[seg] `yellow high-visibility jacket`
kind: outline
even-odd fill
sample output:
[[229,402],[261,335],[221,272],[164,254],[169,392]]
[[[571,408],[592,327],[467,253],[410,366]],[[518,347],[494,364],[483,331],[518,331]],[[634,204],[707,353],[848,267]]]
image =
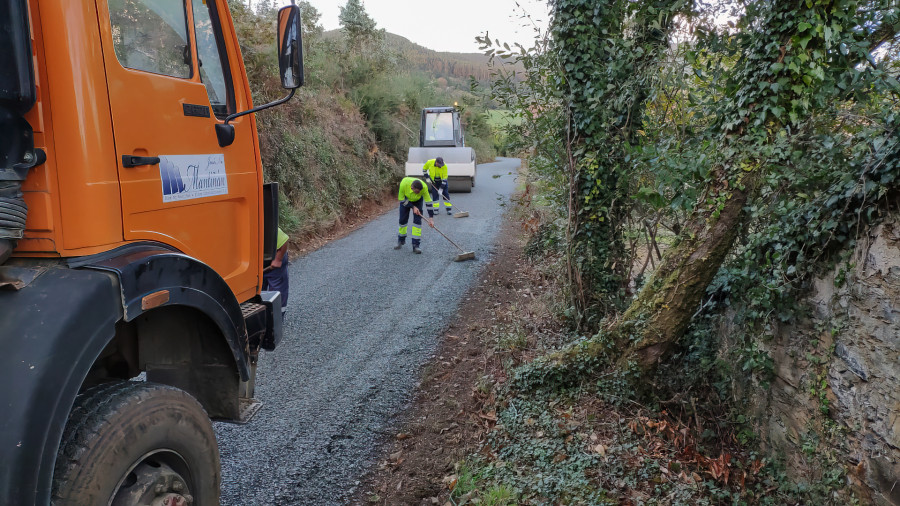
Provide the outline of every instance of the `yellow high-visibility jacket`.
[[277,231],[277,240],[276,249],[280,249],[288,240],[289,236],[279,227]]
[[429,159],[425,164],[423,168],[423,172],[427,172],[431,178],[433,180],[437,178],[441,178],[443,180],[447,180],[448,172],[446,162],[442,168],[435,167],[435,159]]
[[[417,180],[417,178],[411,177],[404,177],[400,184],[398,195],[398,202],[407,199],[411,202],[415,202],[424,197],[426,204],[431,204],[432,200],[429,192],[426,187],[426,183],[422,182],[423,187],[417,195],[411,188],[412,182]],[[430,209],[430,205],[426,205],[426,209]]]

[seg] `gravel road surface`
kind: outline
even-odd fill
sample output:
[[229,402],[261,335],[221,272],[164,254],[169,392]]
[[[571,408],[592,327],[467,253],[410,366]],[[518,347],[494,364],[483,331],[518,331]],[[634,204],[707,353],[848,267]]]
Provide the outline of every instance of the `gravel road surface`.
[[258,372],[256,395],[265,405],[248,425],[215,424],[222,460],[222,505],[319,505],[346,504],[361,475],[376,462],[378,443],[393,435],[394,417],[411,401],[421,368],[435,352],[438,340],[468,287],[475,281],[483,263],[490,257],[505,207],[514,189],[518,159],[498,159],[496,163],[479,164],[475,188],[471,194],[450,194],[456,210],[469,211],[470,217],[457,219],[441,214],[435,218],[435,225],[467,251],[475,251],[476,261],[452,262],[458,250],[423,222],[422,255],[413,255],[409,241],[402,251],[394,251],[398,221],[396,208],[341,239],[292,262],[290,308],[285,321],[285,337],[277,350],[263,354]]

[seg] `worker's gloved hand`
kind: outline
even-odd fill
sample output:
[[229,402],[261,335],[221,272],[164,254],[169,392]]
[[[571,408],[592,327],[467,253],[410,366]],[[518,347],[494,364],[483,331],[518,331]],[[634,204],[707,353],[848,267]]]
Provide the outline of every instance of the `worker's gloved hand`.
[[435,188],[440,189],[442,186],[442,179],[439,177],[434,179],[434,184]]

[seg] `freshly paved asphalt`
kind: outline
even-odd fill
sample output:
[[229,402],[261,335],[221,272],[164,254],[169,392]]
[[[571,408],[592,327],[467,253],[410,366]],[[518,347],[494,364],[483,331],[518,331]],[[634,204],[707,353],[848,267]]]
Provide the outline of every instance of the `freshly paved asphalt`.
[[478,165],[476,186],[470,194],[450,194],[456,210],[469,212],[471,217],[455,219],[442,214],[435,218],[435,225],[465,249],[476,253],[475,261],[453,262],[458,250],[423,223],[422,255],[413,255],[408,240],[405,249],[395,252],[398,218],[396,208],[341,239],[292,262],[290,269],[290,309],[285,320],[285,339],[275,351],[262,354],[258,371],[256,396],[266,404],[250,423],[242,426],[215,423],[222,461],[222,505],[319,505],[346,504],[363,474],[374,464],[379,444],[391,435],[395,416],[409,403],[419,380],[420,370],[437,349],[438,340],[461,300],[494,250],[497,232],[515,185],[519,159],[499,159],[494,163]]

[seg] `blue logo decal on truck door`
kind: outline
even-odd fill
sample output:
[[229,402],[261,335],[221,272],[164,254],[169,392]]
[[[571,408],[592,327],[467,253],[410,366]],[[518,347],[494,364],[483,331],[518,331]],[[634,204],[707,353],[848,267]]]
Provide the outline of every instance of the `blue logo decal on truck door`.
[[172,202],[228,194],[227,179],[223,154],[210,154],[208,155],[168,155],[160,156],[160,174],[163,202]]

